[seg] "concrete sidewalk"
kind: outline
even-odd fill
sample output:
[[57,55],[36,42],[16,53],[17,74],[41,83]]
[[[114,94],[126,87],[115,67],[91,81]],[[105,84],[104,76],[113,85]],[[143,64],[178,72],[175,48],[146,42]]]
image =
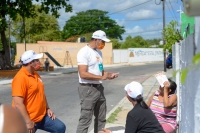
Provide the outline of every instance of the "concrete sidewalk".
[[[38,72],[40,75],[42,77],[46,75],[55,76],[63,74],[76,73],[78,72],[78,70],[77,66],[73,66],[73,67],[69,65],[68,66],[62,67],[56,67],[55,66],[54,71],[48,71],[50,72],[42,71],[38,71]],[[129,66],[133,66],[142,65],[149,64],[147,63],[136,63],[132,64],[126,63],[122,63],[120,64],[104,65],[104,68],[114,67]],[[12,78],[0,78],[0,85],[10,84],[12,82]],[[153,62],[148,62],[151,63]]]
[[[125,96],[107,115],[106,118],[107,119],[113,114],[114,114],[117,109],[118,109],[122,110],[118,113],[117,114],[115,118],[115,121],[111,123],[106,123],[106,128],[110,130],[115,131],[125,129],[126,119],[126,117],[128,113],[133,107],[133,106],[128,100]],[[142,83],[142,85],[144,88],[144,92],[143,96],[145,101],[147,102],[150,96],[157,90],[158,90],[160,85],[159,84],[154,76],[155,75],[151,75],[147,80]],[[166,74],[168,78],[172,78],[172,74],[173,70],[172,69],[168,69],[166,73]],[[93,130],[89,132],[91,133],[95,132]]]

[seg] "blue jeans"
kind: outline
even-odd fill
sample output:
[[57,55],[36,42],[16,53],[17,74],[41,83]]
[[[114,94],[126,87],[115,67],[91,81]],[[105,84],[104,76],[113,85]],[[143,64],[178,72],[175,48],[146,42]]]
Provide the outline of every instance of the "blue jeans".
[[39,129],[52,133],[65,133],[66,128],[65,124],[58,119],[57,118],[54,120],[53,120],[47,115],[45,115],[43,119],[42,120],[42,121],[35,123],[35,133],[37,129]]

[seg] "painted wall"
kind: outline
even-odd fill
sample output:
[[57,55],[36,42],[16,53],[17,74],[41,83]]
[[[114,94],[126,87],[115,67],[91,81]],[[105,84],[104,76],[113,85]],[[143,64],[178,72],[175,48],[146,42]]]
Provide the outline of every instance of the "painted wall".
[[[56,60],[63,66],[67,65],[67,59],[68,59],[68,65],[70,65],[70,59],[70,57],[73,65],[77,65],[77,61],[76,57],[79,50],[86,45],[88,44],[86,43],[81,43],[63,42],[52,42],[42,41],[38,41],[38,43],[34,44],[26,44],[26,50],[33,50],[37,53],[45,52],[49,52],[55,59]],[[103,63],[106,64],[112,64],[112,43],[106,43],[106,44],[103,50],[102,49],[103,57]],[[25,51],[25,47],[24,44],[17,44],[16,47],[16,51],[17,53],[15,63],[18,64],[20,57],[23,53]],[[44,54],[43,58],[41,59],[40,60],[43,65],[44,62],[46,60],[44,59],[48,57]],[[69,51],[69,58],[68,58],[66,58],[66,51]],[[56,66],[55,65],[50,59],[50,65]]]
[[113,63],[128,63],[128,58],[129,58],[128,54],[128,50],[127,49],[125,50],[119,49],[121,50],[117,49],[114,49],[113,52]]
[[[194,17],[188,17],[185,13],[181,13],[181,34],[185,39],[189,34],[193,34],[194,33],[194,29],[195,19]],[[186,31],[186,27],[188,26],[189,23],[188,31]]]
[[161,48],[129,48],[128,51],[129,58],[128,62],[130,63],[141,62],[148,62],[159,61],[163,61],[163,49]]
[[[177,50],[174,46],[172,53],[177,51],[179,49],[178,54],[175,54],[173,59],[175,59],[173,66],[175,66],[174,71],[176,70],[180,70],[180,73],[177,73],[175,77],[176,80],[175,80],[179,87],[178,89],[177,87],[178,103],[178,109],[179,107],[178,114],[179,112],[178,117],[179,127],[178,132],[181,133],[200,133],[200,103],[199,105],[200,97],[200,69],[199,65],[194,66],[196,67],[191,67],[192,61],[194,55],[200,53],[200,17],[196,17],[195,20],[195,32],[194,36],[193,33],[179,43],[181,44],[176,44]],[[182,71],[187,68],[189,69],[189,70],[186,76],[186,81],[183,83],[180,82],[180,79]]]

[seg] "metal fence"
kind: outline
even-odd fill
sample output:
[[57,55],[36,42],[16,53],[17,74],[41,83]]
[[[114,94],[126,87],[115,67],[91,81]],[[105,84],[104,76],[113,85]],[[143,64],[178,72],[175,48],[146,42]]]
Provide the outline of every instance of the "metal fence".
[[[195,67],[191,68],[192,60],[193,56],[198,53],[200,52],[200,18],[195,18],[195,31],[194,35],[191,35],[182,41],[174,45],[172,49],[173,49],[173,67],[174,71],[179,70],[181,71],[176,73],[175,80],[177,84],[178,105],[178,115],[177,120],[179,123],[179,127],[178,132],[181,133],[200,133],[200,67],[199,65]],[[188,74],[187,74],[185,83],[181,83],[180,78],[180,77],[182,73],[185,68],[189,68]]]

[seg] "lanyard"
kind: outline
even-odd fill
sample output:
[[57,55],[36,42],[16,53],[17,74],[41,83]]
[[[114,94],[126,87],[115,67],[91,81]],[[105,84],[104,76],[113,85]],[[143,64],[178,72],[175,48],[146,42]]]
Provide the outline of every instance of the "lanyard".
[[[98,61],[99,63],[102,63],[102,58],[100,55],[96,50],[92,48],[89,44],[87,46],[93,50],[100,59],[98,59]],[[101,60],[100,60],[101,59]]]

